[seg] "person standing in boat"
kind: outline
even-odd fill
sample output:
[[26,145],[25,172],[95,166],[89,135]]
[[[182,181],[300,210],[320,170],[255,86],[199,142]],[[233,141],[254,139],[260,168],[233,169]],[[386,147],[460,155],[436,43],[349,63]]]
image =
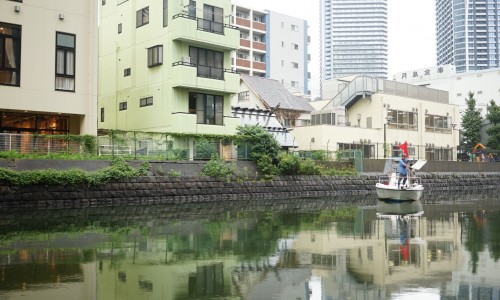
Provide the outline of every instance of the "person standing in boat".
[[405,186],[407,179],[409,165],[407,161],[407,156],[404,152],[399,162],[399,174],[398,185],[401,189],[402,188]]

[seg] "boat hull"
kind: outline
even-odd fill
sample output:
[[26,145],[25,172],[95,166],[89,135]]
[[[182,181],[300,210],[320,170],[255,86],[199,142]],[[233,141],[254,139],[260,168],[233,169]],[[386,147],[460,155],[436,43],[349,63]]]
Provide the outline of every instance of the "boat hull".
[[411,201],[420,200],[423,193],[423,189],[422,185],[414,186],[404,189],[400,189],[395,186],[386,185],[381,183],[377,183],[376,188],[377,194],[379,199],[387,200],[402,201]]

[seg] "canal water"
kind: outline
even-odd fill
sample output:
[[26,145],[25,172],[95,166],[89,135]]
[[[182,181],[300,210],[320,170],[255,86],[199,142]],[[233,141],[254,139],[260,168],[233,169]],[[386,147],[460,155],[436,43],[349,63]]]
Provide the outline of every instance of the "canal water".
[[500,206],[499,191],[435,195],[426,194],[422,200],[406,204],[386,203],[370,197],[362,196],[239,203],[227,202],[216,204],[189,204],[170,206],[109,208],[74,210],[16,211],[0,214],[0,299],[104,299],[159,299],[176,300],[199,299],[303,299],[500,299]]

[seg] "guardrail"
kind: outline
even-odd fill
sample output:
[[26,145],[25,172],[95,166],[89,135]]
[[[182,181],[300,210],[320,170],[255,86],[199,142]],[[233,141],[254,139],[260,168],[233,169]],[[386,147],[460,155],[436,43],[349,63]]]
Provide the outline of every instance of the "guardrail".
[[0,151],[14,151],[25,154],[36,153],[40,154],[57,153],[68,153],[66,152],[76,153],[80,152],[80,143],[68,141],[58,138],[52,138],[46,135],[40,136],[32,134],[22,134],[0,133]]

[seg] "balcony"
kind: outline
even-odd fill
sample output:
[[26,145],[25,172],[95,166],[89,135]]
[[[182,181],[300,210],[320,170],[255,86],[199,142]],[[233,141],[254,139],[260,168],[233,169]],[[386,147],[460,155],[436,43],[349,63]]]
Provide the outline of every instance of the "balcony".
[[237,27],[230,25],[211,21],[199,18],[191,17],[185,14],[178,14],[173,17],[170,26],[171,27],[173,40],[188,42],[192,45],[207,46],[217,46],[218,49],[235,50],[239,48],[239,31]]
[[250,40],[246,39],[240,39],[240,46],[243,47],[250,48]]
[[261,42],[255,41],[252,42],[253,48],[253,49],[262,51],[263,52],[267,51],[266,50],[266,44]]
[[177,87],[199,89],[221,93],[238,93],[240,76],[235,72],[229,69],[213,68],[213,67],[197,65],[185,62],[176,62],[172,64],[173,75],[172,73],[173,87]]
[[266,70],[266,66],[265,63],[261,62],[253,61],[253,68],[259,70],[265,71]]
[[240,125],[240,121],[238,117],[224,116],[223,119],[223,125],[218,125],[198,124],[196,114],[182,113],[172,113],[172,127],[182,129],[181,132],[186,133],[208,134],[225,135],[234,135],[236,132],[236,128]]
[[250,28],[251,24],[250,25],[250,21],[249,19],[239,18],[241,17],[236,17],[236,25],[244,27]]
[[256,30],[265,31],[266,31],[266,24],[264,23],[253,21],[252,24],[252,28]]
[[249,68],[250,68],[251,62],[250,64],[250,60],[246,59],[242,59],[238,58],[236,60],[236,66],[240,67]]

